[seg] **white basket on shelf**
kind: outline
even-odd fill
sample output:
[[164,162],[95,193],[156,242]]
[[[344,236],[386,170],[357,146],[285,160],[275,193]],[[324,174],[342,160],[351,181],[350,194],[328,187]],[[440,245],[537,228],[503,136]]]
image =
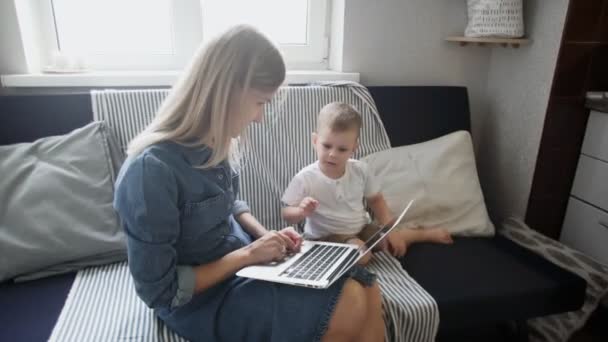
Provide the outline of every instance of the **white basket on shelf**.
[[465,32],[465,37],[494,37],[517,38],[524,36],[523,7],[523,0],[467,0],[467,7],[468,23]]

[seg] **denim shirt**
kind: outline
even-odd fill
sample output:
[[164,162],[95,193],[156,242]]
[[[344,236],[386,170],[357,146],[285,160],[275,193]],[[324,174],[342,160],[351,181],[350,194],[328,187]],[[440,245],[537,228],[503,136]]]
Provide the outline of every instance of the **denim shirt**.
[[249,210],[247,204],[235,199],[239,189],[238,176],[226,161],[209,169],[196,168],[209,159],[212,150],[205,147],[188,147],[172,142],[163,142],[151,146],[135,157],[127,159],[121,168],[116,184],[114,206],[120,217],[121,223],[127,234],[128,259],[130,271],[139,297],[151,308],[173,308],[184,305],[192,299],[195,283],[194,266],[216,260],[228,253],[243,246],[243,241],[232,235],[230,224],[234,221],[233,217]]

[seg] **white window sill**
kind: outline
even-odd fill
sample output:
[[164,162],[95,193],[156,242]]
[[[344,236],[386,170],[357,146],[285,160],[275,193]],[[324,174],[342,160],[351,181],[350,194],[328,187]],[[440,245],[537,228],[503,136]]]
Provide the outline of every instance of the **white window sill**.
[[[66,74],[27,74],[5,75],[1,75],[1,82],[3,87],[121,87],[144,86],[171,86],[175,81],[179,75],[179,71],[136,71],[114,72],[100,72],[89,72]],[[312,71],[296,70],[298,71],[288,71],[285,84],[300,84],[324,81],[352,81],[359,82],[359,74],[330,71],[326,70]]]

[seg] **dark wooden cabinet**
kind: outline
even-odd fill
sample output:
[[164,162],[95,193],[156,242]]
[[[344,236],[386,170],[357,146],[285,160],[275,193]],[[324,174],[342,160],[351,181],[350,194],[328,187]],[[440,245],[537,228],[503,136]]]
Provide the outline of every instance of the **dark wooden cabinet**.
[[608,0],[571,0],[569,6],[555,71],[540,144],[526,215],[526,221],[531,227],[552,238],[559,237],[578,161],[589,114],[589,110],[585,106],[585,95],[587,91],[608,91]]

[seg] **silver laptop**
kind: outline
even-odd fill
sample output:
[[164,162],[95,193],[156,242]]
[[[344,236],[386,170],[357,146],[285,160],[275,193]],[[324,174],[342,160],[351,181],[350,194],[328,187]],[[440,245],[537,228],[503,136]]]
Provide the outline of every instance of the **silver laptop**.
[[288,257],[280,262],[246,267],[237,272],[238,276],[293,285],[324,289],[328,287],[338,279],[354,265],[400,223],[413,201],[412,199],[403,210],[396,221],[390,226],[385,226],[372,236],[360,247],[350,244],[310,241],[306,241],[302,243],[301,251]]

